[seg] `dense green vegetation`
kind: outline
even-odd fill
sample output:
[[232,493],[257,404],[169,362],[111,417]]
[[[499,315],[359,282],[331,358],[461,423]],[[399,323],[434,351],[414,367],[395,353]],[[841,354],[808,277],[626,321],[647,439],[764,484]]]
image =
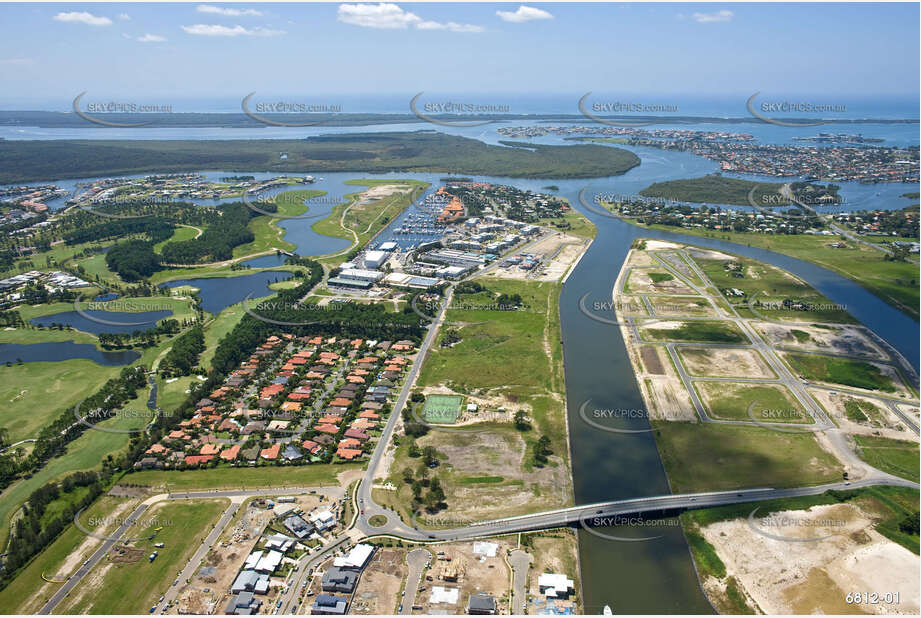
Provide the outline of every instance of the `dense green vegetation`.
[[868,362],[843,358],[835,358],[816,355],[787,354],[786,358],[795,372],[802,376],[806,379],[839,384],[871,390],[880,390],[893,393],[896,389],[891,378],[883,374],[878,367]]
[[754,188],[753,198],[756,204],[767,204],[778,199],[782,184],[751,181],[726,177],[716,174],[698,178],[682,179],[655,183],[639,192],[641,196],[665,199],[673,201],[735,205],[750,205],[749,194]]
[[125,282],[134,282],[149,277],[161,268],[159,256],[154,252],[152,241],[128,240],[116,244],[106,254],[106,266],[121,277]]
[[190,264],[211,262],[231,259],[234,247],[253,241],[255,237],[252,231],[247,227],[251,218],[258,214],[239,202],[223,206],[219,217],[197,238],[183,241],[167,243],[161,250],[162,262],[170,264]]
[[159,367],[161,375],[168,377],[189,375],[198,362],[200,354],[205,350],[204,335],[201,325],[197,325],[174,340],[170,350],[164,358]]
[[322,171],[359,171],[373,173],[396,171],[445,172],[543,178],[587,178],[620,174],[639,164],[639,158],[629,151],[598,145],[556,146],[527,143],[523,145],[503,141],[504,146],[488,145],[479,140],[446,135],[431,130],[409,133],[385,133],[321,136],[298,140],[219,140],[211,141],[107,140],[0,141],[0,185],[49,178],[75,178],[149,172],[170,172],[231,169],[247,169],[274,172],[311,170]]
[[661,329],[641,327],[641,332],[654,340],[672,340],[676,341],[726,343],[738,343],[747,342],[747,337],[733,324],[729,322],[697,320],[684,322],[677,328],[669,328]]

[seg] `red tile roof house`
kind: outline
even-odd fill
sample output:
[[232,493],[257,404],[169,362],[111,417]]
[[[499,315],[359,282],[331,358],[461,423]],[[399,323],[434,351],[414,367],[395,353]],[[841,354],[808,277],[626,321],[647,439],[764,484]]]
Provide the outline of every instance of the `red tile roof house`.
[[344,448],[348,449],[352,448],[356,448],[360,449],[361,443],[359,440],[352,438],[343,438],[339,443],[337,447],[341,449]]
[[184,460],[186,465],[191,466],[198,466],[210,462],[214,457],[209,455],[205,456],[199,455],[197,456],[186,456]]
[[344,398],[339,397],[332,400],[329,404],[332,407],[342,407],[347,408],[352,404],[351,400]]
[[200,455],[215,455],[219,453],[222,449],[221,445],[214,443],[208,443],[203,446],[200,451]]
[[302,443],[302,447],[310,454],[315,454],[321,450],[322,446],[316,442],[311,440],[306,440]]
[[221,459],[228,461],[234,461],[238,456],[241,446],[238,444],[226,449],[222,452],[220,454]]
[[260,451],[260,457],[267,460],[274,460],[278,458],[280,451],[281,447],[281,443],[276,443],[271,446]]
[[352,460],[362,455],[363,451],[355,449],[339,448],[341,449],[337,449],[336,455],[343,459]]
[[314,427],[315,430],[322,433],[333,434],[338,434],[339,429],[336,425],[326,424],[319,424]]
[[367,440],[371,437],[368,434],[358,429],[352,428],[346,430],[344,434],[345,437],[354,438],[363,441]]
[[359,418],[363,418],[373,420],[380,420],[380,415],[375,412],[371,410],[365,410],[358,414]]

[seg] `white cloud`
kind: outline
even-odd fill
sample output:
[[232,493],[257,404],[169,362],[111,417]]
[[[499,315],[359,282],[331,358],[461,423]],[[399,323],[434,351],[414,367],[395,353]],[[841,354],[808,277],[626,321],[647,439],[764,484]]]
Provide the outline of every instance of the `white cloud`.
[[454,22],[440,22],[428,20],[424,20],[415,14],[404,10],[396,4],[388,3],[380,3],[376,5],[370,4],[341,4],[338,9],[338,20],[344,23],[365,27],[380,29],[405,29],[412,27],[421,30],[446,30],[454,32],[481,32],[485,30],[480,26],[469,24],[461,24]]
[[165,37],[148,33],[136,39],[138,42],[147,43],[156,43],[168,41]]
[[93,26],[107,26],[113,24],[112,20],[107,17],[101,16],[97,16],[87,12],[60,12],[52,18],[57,21],[69,23],[81,23]]
[[699,23],[727,22],[731,21],[734,16],[733,12],[729,10],[721,10],[711,13],[693,13],[692,18]]
[[247,16],[261,16],[264,14],[258,10],[250,9],[241,9],[220,7],[211,5],[198,5],[196,9],[198,13],[215,14],[232,17]]
[[483,27],[471,24],[461,24],[454,22],[449,22],[443,23],[431,21],[421,21],[416,24],[417,29],[424,30],[448,30],[453,32],[472,33],[477,33],[485,31]]
[[496,13],[503,21],[518,23],[541,19],[553,19],[553,15],[546,11],[538,8],[522,5],[514,12],[508,11],[496,11]]
[[31,65],[35,62],[29,58],[12,58],[10,59],[0,59],[0,65],[5,66],[26,66]]
[[118,18],[123,21],[130,21],[131,19],[130,15],[126,13],[123,13],[119,14]]
[[197,24],[189,26],[181,26],[186,33],[193,35],[221,37],[252,36],[261,36],[266,37],[284,35],[285,31],[262,28],[256,28],[248,29],[238,25],[231,27],[220,25]]

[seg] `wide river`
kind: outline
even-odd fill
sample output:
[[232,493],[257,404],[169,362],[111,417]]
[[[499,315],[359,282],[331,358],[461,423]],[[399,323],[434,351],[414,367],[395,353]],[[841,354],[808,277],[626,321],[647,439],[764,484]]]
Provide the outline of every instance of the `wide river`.
[[[474,179],[542,191],[546,185],[558,185],[560,194],[598,226],[597,237],[563,286],[560,304],[575,499],[577,504],[669,493],[669,486],[651,433],[622,434],[599,431],[582,420],[578,410],[587,401],[604,408],[640,409],[644,407],[619,328],[589,318],[579,308],[579,300],[588,293],[588,301],[610,301],[614,282],[634,238],[641,236],[683,241],[752,257],[793,272],[849,311],[918,367],[918,322],[889,306],[854,282],[822,268],[775,253],[722,241],[641,229],[585,209],[579,202],[579,192],[588,185],[588,200],[595,193],[632,195],[653,182],[699,176],[715,171],[716,164],[689,154],[631,147],[642,158],[642,164],[622,176],[581,181],[540,180],[482,177]],[[606,603],[617,613],[709,613],[713,611],[699,587],[690,554],[679,526],[665,524],[642,532],[654,538],[646,541],[613,541],[580,531],[581,573],[586,613],[600,613]],[[917,187],[902,185],[863,186],[844,182],[841,191],[848,203],[900,207],[909,203],[898,196]],[[207,308],[216,309],[250,291],[244,283],[251,281],[262,292],[267,281],[265,277],[212,279],[201,289]],[[319,185],[331,195],[343,195],[357,188],[340,184],[350,178],[417,178],[438,186],[441,174],[410,174],[380,175],[317,173],[325,178]],[[313,220],[286,221],[287,238],[297,244],[302,255],[316,255],[324,249],[339,247],[318,238],[308,230]],[[642,417],[630,421],[634,429],[648,429],[648,421]],[[274,256],[257,261],[253,266],[274,266]],[[638,536],[635,530],[622,530],[622,537]],[[219,302],[208,303],[211,295],[222,297]],[[387,230],[376,241],[390,237]]]

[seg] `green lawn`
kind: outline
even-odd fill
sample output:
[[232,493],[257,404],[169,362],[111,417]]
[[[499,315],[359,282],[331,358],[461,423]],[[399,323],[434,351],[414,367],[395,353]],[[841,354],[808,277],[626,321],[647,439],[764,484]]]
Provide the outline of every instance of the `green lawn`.
[[904,441],[872,436],[863,436],[859,435],[855,437],[858,447],[858,455],[869,464],[884,471],[919,483],[919,446],[917,442]]
[[661,422],[653,421],[655,434],[660,454],[674,493],[725,490],[755,487],[792,487],[833,482],[842,480],[843,466],[819,446],[812,433],[800,434],[778,432],[766,428],[708,423]]
[[[102,541],[96,541],[84,547],[78,556],[71,560],[74,566],[65,569],[65,564],[73,552],[77,551],[87,540],[87,535],[74,526],[68,526],[55,541],[24,568],[0,593],[0,605],[6,613],[35,614],[61,585],[42,580],[42,574],[51,579],[59,579],[71,575],[78,565],[91,555]],[[103,495],[95,501],[83,514],[84,520],[111,518],[118,508],[131,501],[127,499]],[[99,529],[105,535],[118,527],[116,521],[108,521],[109,525]],[[121,512],[121,517],[126,517],[129,512]]]
[[[140,614],[146,612],[170,586],[178,571],[182,569],[229,504],[229,499],[171,502],[157,505],[147,510],[140,518],[138,525],[128,529],[127,538],[139,538],[154,534],[155,528],[162,528],[153,538],[134,542],[128,545],[143,550],[143,556],[136,562],[113,564],[107,559],[100,561],[89,575],[89,582],[105,573],[102,579],[94,582],[91,589],[79,588],[58,607],[58,613],[121,614]],[[152,563],[146,557],[155,550],[154,543],[164,543],[165,547],[157,550],[159,554]]]
[[[695,387],[702,396],[711,416],[718,419],[750,421],[751,419],[771,423],[808,423],[812,420],[786,387],[778,385],[746,385],[738,383],[714,382],[696,382]],[[753,413],[749,417],[748,410],[751,405]]]
[[640,331],[644,338],[655,341],[676,341],[702,343],[748,343],[748,337],[733,323],[726,321],[718,321],[696,320],[682,323],[678,328],[666,328],[660,329],[644,327],[640,322]]
[[882,373],[878,367],[868,362],[843,358],[835,358],[815,355],[797,354],[790,353],[784,355],[794,371],[808,380],[812,380],[845,385],[870,390],[879,390],[893,393],[896,389],[892,379]]
[[911,263],[886,261],[883,252],[845,239],[845,248],[832,248],[829,244],[841,241],[840,237],[834,236],[792,235],[773,235],[700,230],[657,225],[653,228],[684,234],[722,239],[744,245],[758,247],[814,263],[840,274],[858,283],[883,300],[917,319],[919,315],[919,265]]
[[301,466],[273,466],[236,468],[224,467],[179,471],[164,471],[150,470],[126,474],[119,482],[165,489],[172,491],[202,489],[260,488],[273,487],[301,487],[315,485],[334,485],[338,483],[336,475],[350,469],[362,467],[362,464],[314,464]]
[[[88,430],[68,445],[64,454],[51,460],[38,471],[28,478],[17,481],[0,494],[0,546],[4,548],[9,530],[9,518],[34,491],[49,482],[60,479],[75,471],[99,469],[102,461],[110,454],[116,454],[127,446],[131,434]],[[147,419],[131,419],[126,416],[121,416],[104,422],[109,426],[119,428],[137,428],[145,423]],[[133,400],[128,406],[142,406],[146,401],[146,393],[141,398]]]
[[123,367],[105,367],[83,358],[56,362],[31,362],[20,365],[0,366],[0,425],[8,430],[11,441],[37,437],[39,430],[56,418],[66,409],[75,405],[92,394],[109,379],[117,375]]
[[[165,244],[172,242],[178,242],[195,239],[199,235],[199,231],[191,227],[180,227],[176,226],[171,237],[154,245],[154,251],[159,254]],[[104,262],[104,255],[103,257],[103,264]]]

